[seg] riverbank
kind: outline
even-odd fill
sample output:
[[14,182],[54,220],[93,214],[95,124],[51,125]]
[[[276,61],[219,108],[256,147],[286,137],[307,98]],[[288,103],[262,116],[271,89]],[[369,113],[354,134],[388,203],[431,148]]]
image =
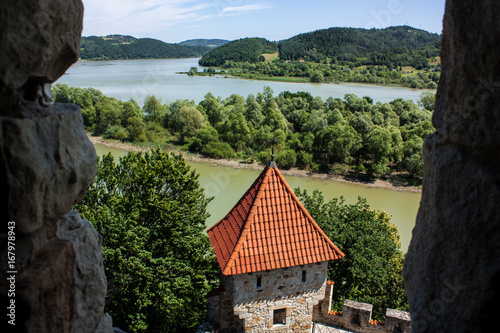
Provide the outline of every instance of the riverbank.
[[[340,182],[356,184],[371,187],[387,189],[397,191],[404,191],[417,193],[421,193],[421,188],[414,186],[396,185],[390,182],[378,179],[370,180],[357,179],[338,174],[331,174],[315,173],[294,168],[289,170],[280,170],[282,174],[287,175],[306,177],[311,177],[330,180]],[[213,166],[224,166],[238,169],[247,168],[245,169],[261,170],[263,166],[256,162],[250,163],[244,161],[208,158],[200,155],[173,149],[168,152],[181,153],[187,161],[209,163]],[[88,133],[88,137],[92,144],[99,144],[110,147],[136,152],[145,152],[150,150],[150,147],[143,146],[139,146],[114,140],[108,140],[98,136],[92,136]]]
[[[347,80],[348,81],[328,81],[324,80],[319,82],[312,82],[309,77],[281,76],[266,76],[255,74],[249,74],[247,73],[243,74],[233,73],[233,74],[218,72],[211,74],[204,72],[198,72],[190,75],[189,72],[176,72],[176,74],[191,76],[209,77],[213,77],[229,79],[235,79],[282,83],[301,83],[324,84],[338,85],[341,84],[351,84],[371,86],[376,87],[399,88],[411,89],[421,91],[432,91],[436,92],[438,88],[431,88],[423,86],[413,87],[408,84],[405,85],[401,83],[387,83],[377,82],[373,83]],[[417,75],[412,74],[405,77],[416,76]]]

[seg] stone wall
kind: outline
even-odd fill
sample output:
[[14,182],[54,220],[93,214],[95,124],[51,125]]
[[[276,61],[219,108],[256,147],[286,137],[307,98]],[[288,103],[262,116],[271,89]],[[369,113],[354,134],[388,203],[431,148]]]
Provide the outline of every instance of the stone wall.
[[0,203],[0,219],[5,237],[0,237],[0,257],[10,259],[0,261],[0,297],[3,304],[9,304],[9,328],[18,332],[113,332],[110,316],[103,313],[106,284],[102,262],[101,237],[94,228],[70,208],[80,201],[96,173],[96,153],[85,132],[79,107],[67,104],[51,104],[51,84],[61,76],[71,64],[78,59],[82,27],[83,7],[81,0],[29,0],[21,1],[7,0],[0,3],[0,189],[2,196]]
[[500,299],[500,92],[500,1],[485,0],[471,1],[447,0],[445,10],[441,56],[442,70],[436,100],[433,122],[436,131],[425,139],[424,146],[424,175],[422,197],[412,238],[405,260],[403,274],[411,312],[414,332],[486,332],[495,327]]
[[[296,288],[297,283],[302,284],[302,269],[307,267],[313,271],[314,264],[302,267],[297,266],[292,269],[239,275],[224,278],[226,285],[234,289],[227,291],[222,286],[208,294],[208,318],[214,332],[221,333],[248,332],[312,332],[314,323],[319,323],[356,332],[369,333],[408,333],[412,332],[411,317],[408,312],[387,308],[385,322],[372,321],[373,305],[345,299],[342,313],[331,311],[334,283],[329,281],[322,283],[323,275],[317,270],[316,280],[306,281],[302,287]],[[273,325],[273,311],[277,309],[286,309],[286,324]],[[267,273],[266,277],[270,279],[266,296],[259,296],[259,290],[263,291],[265,287],[262,279],[262,288],[256,288],[256,277],[263,277],[262,273]],[[281,292],[287,285],[295,291],[285,297]],[[276,293],[272,291],[278,286],[285,286]],[[287,282],[282,281],[284,276],[292,279]],[[232,298],[240,302],[234,306]],[[321,270],[327,268],[321,263]]]
[[[244,321],[245,332],[276,332],[280,331],[311,332],[313,306],[317,305],[324,297],[326,284],[327,261],[322,263],[297,266],[286,269],[280,269],[249,274],[242,274],[223,277],[222,282],[232,305],[231,312],[226,314],[221,310],[221,326],[223,316],[230,317],[235,315]],[[275,310],[283,310],[286,317],[285,323],[274,324]],[[256,284],[260,278],[260,287]]]
[[387,309],[384,323],[382,324],[372,321],[372,316],[373,306],[370,304],[357,302],[350,300],[345,300],[342,313],[336,313],[330,310],[334,285],[332,282],[327,282],[325,297],[318,307],[314,307],[313,318],[314,322],[320,323],[357,332],[368,333],[387,333],[391,332],[408,333],[412,332],[411,317],[408,312],[392,309]]

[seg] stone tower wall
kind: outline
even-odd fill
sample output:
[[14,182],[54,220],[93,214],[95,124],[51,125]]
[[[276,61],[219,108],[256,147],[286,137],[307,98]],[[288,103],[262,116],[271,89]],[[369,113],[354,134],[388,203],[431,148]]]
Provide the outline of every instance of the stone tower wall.
[[[233,314],[244,320],[244,332],[283,332],[287,331],[300,332],[311,332],[313,307],[319,303],[324,297],[325,293],[328,262],[267,271],[223,277],[223,283],[233,306]],[[275,310],[285,310],[286,319],[284,324],[274,324]],[[261,284],[259,288],[257,285],[257,281],[260,277]],[[303,270],[305,273],[305,281],[303,281]]]

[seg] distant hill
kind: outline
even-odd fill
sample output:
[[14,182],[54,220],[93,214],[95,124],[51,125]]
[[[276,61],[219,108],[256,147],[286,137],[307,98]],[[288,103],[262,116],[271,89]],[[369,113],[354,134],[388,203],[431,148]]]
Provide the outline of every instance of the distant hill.
[[439,55],[442,36],[408,26],[397,26],[384,29],[331,28],[300,34],[279,43],[279,57],[283,60],[290,60],[305,59],[320,62],[328,57],[334,61],[359,61],[367,64],[380,65],[390,61],[392,66],[405,66],[414,61],[413,57],[425,59]]
[[166,43],[157,39],[145,38],[138,39],[132,36],[120,35],[109,35],[102,37],[98,36],[82,37],[80,57],[86,60],[108,60],[131,59],[158,59],[179,58],[198,57],[211,49],[206,48],[200,49],[193,47],[175,44]]
[[263,38],[245,38],[233,41],[214,49],[202,57],[198,63],[202,66],[222,66],[226,60],[238,62],[248,62],[255,63],[259,61],[260,56],[264,53],[272,53],[277,52],[277,42],[271,42]]
[[209,52],[200,59],[199,64],[203,66],[221,66],[226,61],[257,63],[261,58],[262,53],[274,53],[278,48],[280,60],[304,60],[321,63],[325,62],[356,66],[369,65],[379,65],[391,68],[403,66],[412,66],[418,69],[429,67],[429,59],[439,55],[441,46],[441,35],[406,26],[397,26],[384,29],[330,28],[301,34],[279,42],[271,42],[263,38],[246,38],[232,41]]
[[178,43],[178,44],[186,46],[196,47],[199,46],[203,46],[208,47],[213,49],[214,48],[221,46],[230,42],[229,40],[219,39],[190,39],[192,40],[188,40]]

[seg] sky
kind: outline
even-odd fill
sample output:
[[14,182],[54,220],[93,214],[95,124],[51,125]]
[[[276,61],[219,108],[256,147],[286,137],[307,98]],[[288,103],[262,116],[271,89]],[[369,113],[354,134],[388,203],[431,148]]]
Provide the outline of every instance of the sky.
[[233,40],[248,37],[261,37],[274,41],[290,38],[298,34],[333,27],[376,28],[385,28],[389,26],[406,25],[436,33],[442,33],[442,21],[444,13],[445,0],[264,0],[260,1],[240,0],[217,0],[213,1],[181,0],[83,0],[85,10],[83,36],[117,34],[129,35],[139,38],[154,38],[170,43],[177,43],[185,40],[201,38],[215,38]]

